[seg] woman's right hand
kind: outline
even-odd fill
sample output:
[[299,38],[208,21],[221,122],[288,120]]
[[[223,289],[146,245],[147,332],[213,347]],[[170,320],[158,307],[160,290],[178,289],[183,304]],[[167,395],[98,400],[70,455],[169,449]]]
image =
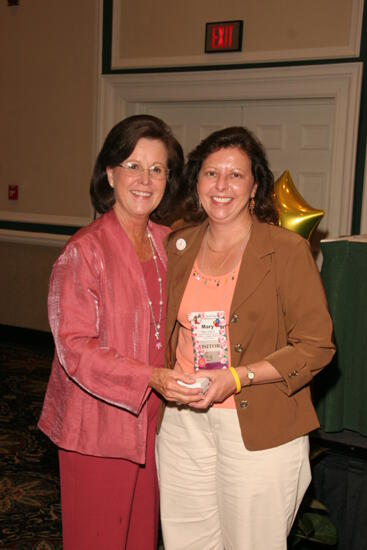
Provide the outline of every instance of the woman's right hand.
[[203,391],[199,388],[188,388],[179,384],[178,385],[178,380],[188,384],[195,383],[195,377],[187,374],[164,368],[154,368],[149,384],[150,388],[151,387],[164,397],[168,401],[172,401],[178,404],[186,404],[199,401],[203,399]]

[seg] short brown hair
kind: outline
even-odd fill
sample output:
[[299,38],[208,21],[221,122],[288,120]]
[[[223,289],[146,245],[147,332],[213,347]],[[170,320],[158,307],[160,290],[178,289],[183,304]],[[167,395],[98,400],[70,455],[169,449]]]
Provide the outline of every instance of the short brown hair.
[[168,125],[160,119],[151,115],[133,115],[121,121],[113,127],[107,136],[96,161],[90,185],[90,194],[92,203],[97,213],[104,213],[110,210],[115,202],[114,191],[109,185],[106,171],[107,167],[114,168],[123,162],[133,151],[139,139],[144,138],[159,140],[165,145],[167,151],[169,175],[164,195],[156,210],[149,216],[155,221],[162,222],[169,218],[172,212],[180,180],[184,162],[183,152],[181,146],[174,136]]

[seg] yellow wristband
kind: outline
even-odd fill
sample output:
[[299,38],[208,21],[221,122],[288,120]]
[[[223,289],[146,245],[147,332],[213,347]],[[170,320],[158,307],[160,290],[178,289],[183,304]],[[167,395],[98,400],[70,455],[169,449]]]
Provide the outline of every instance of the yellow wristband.
[[230,366],[228,370],[230,371],[235,381],[236,387],[236,394],[237,394],[241,391],[242,387],[241,384],[240,379],[236,370],[234,367]]

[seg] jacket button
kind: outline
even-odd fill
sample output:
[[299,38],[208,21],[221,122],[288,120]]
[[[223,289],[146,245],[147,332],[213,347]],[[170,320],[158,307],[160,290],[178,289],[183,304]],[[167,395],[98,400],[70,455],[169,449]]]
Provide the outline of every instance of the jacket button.
[[288,376],[289,378],[298,376],[298,371],[296,370],[294,370],[290,372],[289,371]]
[[237,323],[238,321],[239,315],[235,313],[234,313],[231,318],[230,321],[230,323]]
[[234,347],[235,351],[239,353],[241,353],[243,350],[243,348],[241,344],[236,344]]
[[240,407],[243,408],[247,408],[249,405],[247,400],[241,400],[240,403]]

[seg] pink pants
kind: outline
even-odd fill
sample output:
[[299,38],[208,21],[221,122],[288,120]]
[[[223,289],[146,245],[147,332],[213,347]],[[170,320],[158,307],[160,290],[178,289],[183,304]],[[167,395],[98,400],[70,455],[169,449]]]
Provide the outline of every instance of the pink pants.
[[124,459],[102,458],[84,455],[59,449],[60,480],[61,494],[63,541],[63,550],[156,550],[158,537],[159,495],[154,452],[154,446],[156,417],[156,413],[149,423],[146,464],[142,466]]

